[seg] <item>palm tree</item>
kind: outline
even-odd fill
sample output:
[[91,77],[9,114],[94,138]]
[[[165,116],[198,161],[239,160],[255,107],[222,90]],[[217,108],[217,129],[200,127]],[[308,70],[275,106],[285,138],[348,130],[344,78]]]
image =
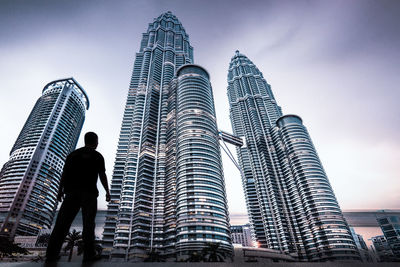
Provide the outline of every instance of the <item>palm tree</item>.
[[[103,247],[101,245],[101,240],[96,239],[94,242],[94,248],[96,255],[101,255],[103,250]],[[78,253],[76,254],[80,255],[83,254],[84,250],[84,245],[83,240],[79,240],[77,245],[78,249]]]
[[67,243],[66,247],[64,249],[65,253],[68,249],[70,251],[69,254],[68,261],[70,262],[72,258],[73,250],[75,246],[78,246],[78,243],[82,240],[82,236],[80,231],[76,231],[75,229],[71,232],[69,232],[65,240]]
[[206,247],[203,248],[202,253],[204,260],[204,261],[213,262],[224,262],[227,256],[225,252],[219,250],[220,244],[221,243],[208,243],[207,242]]
[[149,253],[148,251],[147,258],[144,259],[144,262],[165,262],[165,258],[164,256],[160,254],[160,252],[153,250],[152,249]]
[[41,255],[37,255],[35,258],[31,259],[31,262],[37,262],[35,263],[39,262],[43,262],[45,260],[43,256]]
[[191,252],[189,258],[186,259],[186,262],[199,262],[204,261],[204,256],[197,252]]
[[40,235],[37,240],[36,243],[37,246],[46,247],[47,247],[47,245],[50,239],[50,235],[49,233],[45,233],[45,234]]
[[29,253],[26,249],[21,247],[17,244],[11,241],[6,237],[4,236],[0,236],[0,259],[6,256],[13,256],[13,254],[23,254],[25,255]]

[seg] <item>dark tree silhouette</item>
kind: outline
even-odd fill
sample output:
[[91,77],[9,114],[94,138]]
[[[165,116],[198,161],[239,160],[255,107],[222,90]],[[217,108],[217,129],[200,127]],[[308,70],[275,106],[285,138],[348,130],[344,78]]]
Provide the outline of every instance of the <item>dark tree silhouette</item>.
[[72,258],[73,250],[75,246],[78,246],[78,243],[82,240],[82,236],[80,231],[76,231],[75,229],[71,232],[69,232],[65,240],[67,243],[66,247],[64,249],[65,252],[69,250],[69,254],[68,261],[70,262]]
[[203,255],[197,252],[193,252],[191,253],[190,254],[190,255],[188,259],[186,259],[186,262],[199,262],[204,261],[204,259]]
[[0,237],[0,258],[2,258],[8,256],[13,256],[13,254],[23,254],[25,255],[30,253],[26,250],[27,249],[21,247],[8,239],[7,237],[1,236]]
[[202,254],[204,261],[211,262],[224,262],[227,256],[226,253],[220,250],[220,243],[207,243],[207,246],[202,250]]
[[43,262],[45,259],[43,256],[39,255],[38,254],[35,258],[31,259],[31,262]]
[[48,233],[44,234],[43,234],[39,236],[36,242],[36,246],[45,247],[47,247],[47,245],[50,239],[50,234]]
[[150,250],[152,251],[148,252],[147,258],[145,258],[144,262],[164,262],[166,261],[164,256],[160,254],[160,252],[154,250]]
[[[101,245],[102,240],[95,240],[94,247],[96,254],[97,255],[101,255],[103,250],[103,247]],[[84,253],[84,244],[83,240],[79,240],[77,245],[78,251],[78,253],[76,254],[80,255]]]

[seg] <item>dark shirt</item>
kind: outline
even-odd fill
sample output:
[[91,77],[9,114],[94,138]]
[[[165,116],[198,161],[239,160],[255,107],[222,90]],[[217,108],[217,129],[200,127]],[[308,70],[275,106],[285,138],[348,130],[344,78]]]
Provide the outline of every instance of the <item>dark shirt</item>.
[[86,147],[81,148],[76,150],[69,154],[67,158],[63,169],[64,183],[64,193],[95,193],[98,197],[97,183],[98,175],[105,172],[105,168],[104,159],[102,155],[94,149]]

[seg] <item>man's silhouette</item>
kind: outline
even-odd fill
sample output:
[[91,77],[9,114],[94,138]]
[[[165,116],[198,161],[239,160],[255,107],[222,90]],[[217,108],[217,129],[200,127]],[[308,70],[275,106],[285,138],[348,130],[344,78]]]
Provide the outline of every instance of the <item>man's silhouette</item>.
[[83,261],[91,261],[99,259],[99,255],[96,255],[94,247],[95,233],[94,235],[95,225],[95,219],[97,211],[97,203],[98,191],[96,186],[98,177],[100,175],[100,180],[106,192],[106,202],[110,201],[110,196],[105,169],[103,156],[96,150],[98,143],[98,138],[96,134],[92,132],[85,133],[85,146],[72,152],[67,158],[64,166],[59,188],[58,197],[58,201],[63,202],[59,211],[55,226],[50,237],[46,253],[46,262],[58,261],[61,248],[71,225],[79,210],[82,209],[83,227],[84,256]]

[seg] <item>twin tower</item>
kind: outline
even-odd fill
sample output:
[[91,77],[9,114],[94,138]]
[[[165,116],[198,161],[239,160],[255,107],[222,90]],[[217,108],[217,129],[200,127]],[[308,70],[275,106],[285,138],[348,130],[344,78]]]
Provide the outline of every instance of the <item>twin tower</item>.
[[[209,75],[205,69],[193,64],[193,48],[181,23],[170,11],[155,19],[143,35],[140,50],[136,55],[120,133],[111,186],[111,200],[108,205],[103,237],[104,253],[112,260],[140,261],[152,251],[181,260],[217,242],[220,250],[232,254],[229,218],[219,141],[229,135],[218,131],[212,90]],[[253,236],[259,247],[274,249],[303,261],[359,260],[359,255],[353,239],[308,133],[297,115],[282,115],[281,108],[277,105],[270,87],[257,67],[245,56],[236,51],[230,62],[228,74],[228,93],[232,126],[235,137],[239,164]],[[51,82],[46,86],[20,134],[7,162],[0,173],[0,211],[5,211],[0,217],[0,231],[12,235],[34,235],[42,228],[50,227],[55,212],[57,188],[65,158],[75,147],[84,119],[85,110],[89,108],[88,96],[73,78]]]
[[[155,19],[143,35],[140,50],[136,55],[119,140],[111,187],[111,201],[108,208],[103,237],[105,252],[111,259],[133,260],[145,257],[149,251],[156,251],[164,255],[173,255],[179,259],[200,251],[210,243],[219,243],[219,249],[224,250],[229,254],[232,250],[228,210],[219,144],[219,134],[216,122],[213,96],[208,72],[203,68],[193,64],[193,48],[181,23],[170,11]],[[245,56],[236,51],[229,65],[228,82],[228,93],[233,134],[245,141],[237,150],[253,237],[261,247],[276,249],[305,261],[358,260],[359,256],[353,239],[307,131],[299,117],[294,115],[282,116],[281,108],[277,105],[270,87],[254,64]]]
[[111,199],[108,208],[103,237],[104,250],[113,259],[133,260],[146,256],[147,251],[155,250],[167,255],[185,256],[194,251],[200,251],[208,243],[218,242],[222,250],[231,251],[229,218],[216,121],[213,95],[208,72],[201,67],[193,64],[193,49],[189,42],[189,38],[181,24],[175,16],[168,12],[155,19],[149,26],[147,33],[143,34],[140,51],[136,55],[129,91],[122,124],[111,187]]

